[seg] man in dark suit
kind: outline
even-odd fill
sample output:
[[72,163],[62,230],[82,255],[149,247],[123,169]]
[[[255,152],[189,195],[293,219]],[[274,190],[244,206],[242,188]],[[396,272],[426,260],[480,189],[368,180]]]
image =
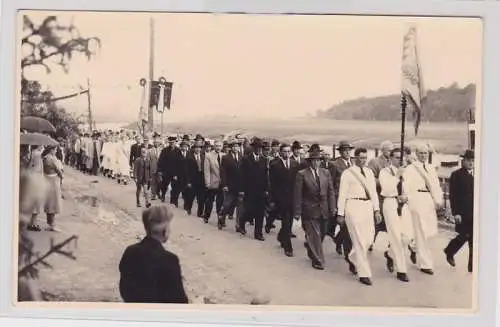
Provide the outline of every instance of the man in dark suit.
[[175,196],[174,196],[177,190],[175,186],[177,178],[177,169],[179,165],[180,155],[180,150],[175,146],[177,139],[175,136],[168,136],[168,146],[162,150],[158,160],[158,171],[157,173],[160,185],[160,192],[161,200],[165,202],[166,193],[169,186],[171,184],[170,203],[178,206],[177,200],[179,193]]
[[263,223],[265,211],[266,199],[268,195],[269,184],[268,181],[266,158],[262,154],[262,148],[263,144],[260,138],[254,138],[251,144],[252,152],[243,158],[241,165],[242,184],[244,196],[243,200],[244,212],[239,225],[242,230],[245,230],[245,223],[253,218],[254,222],[254,238],[260,241],[264,241],[263,232]]
[[[345,170],[353,165],[351,158],[351,152],[354,147],[346,141],[340,141],[337,150],[339,152],[340,156],[329,165],[329,169],[332,179],[336,198],[338,198],[341,175]],[[335,231],[337,224],[336,218],[330,222],[330,223],[327,229],[327,234],[334,238],[336,245],[336,250],[338,254],[342,254],[342,249],[343,247],[344,256],[347,258],[348,253],[352,250],[352,243],[346,226],[341,224],[339,232],[335,237]]]
[[293,207],[294,195],[295,179],[298,169],[298,163],[295,161],[290,159],[291,151],[291,147],[287,143],[280,146],[281,156],[272,161],[270,167],[270,194],[276,206],[277,215],[281,218],[281,228],[278,234],[278,241],[284,250],[286,256],[291,257],[293,256],[293,249],[291,239],[293,220]]
[[449,191],[451,210],[455,220],[456,232],[459,234],[453,239],[452,239],[444,251],[446,256],[447,262],[454,267],[455,265],[454,255],[460,250],[463,245],[467,242],[469,246],[468,271],[473,272],[473,221],[474,211],[473,207],[474,203],[474,154],[473,150],[466,150],[462,158],[462,167],[451,174],[449,182]]
[[150,206],[149,195],[149,190],[151,186],[152,171],[151,170],[151,160],[148,155],[148,151],[144,146],[141,150],[141,156],[135,160],[134,165],[134,177],[136,184],[136,201],[137,207],[141,207],[140,201],[140,197],[141,191],[143,192],[146,204],[146,208]]
[[307,168],[308,166],[307,162],[302,158],[301,151],[303,148],[299,141],[294,141],[292,144],[291,151],[292,149],[292,154],[291,159],[297,162],[298,164],[299,170],[301,170]]
[[195,197],[197,202],[197,216],[202,218],[204,213],[204,206],[206,194],[206,189],[204,181],[204,177],[205,155],[200,144],[199,143],[195,143],[192,148],[192,153],[188,153],[185,163],[187,171],[187,179],[185,203],[185,208],[188,214],[191,214],[192,207]]
[[141,148],[144,147],[144,143],[143,143],[141,138],[138,134],[135,138],[136,143],[135,143],[131,146],[130,153],[129,163],[131,167],[133,167],[136,159],[140,157],[141,155]]
[[323,270],[325,261],[323,252],[322,239],[326,231],[327,223],[331,217],[335,216],[336,212],[336,201],[333,186],[332,179],[328,170],[320,168],[321,160],[319,145],[313,144],[310,149],[308,159],[309,167],[298,172],[295,180],[294,195],[294,218],[297,220],[301,219],[303,228],[306,235],[306,247],[309,257],[312,261],[312,267],[316,269]]
[[120,261],[119,265],[120,277],[119,288],[122,299],[129,303],[179,303],[188,304],[188,299],[183,284],[179,258],[174,254],[164,249],[162,244],[168,240],[173,214],[166,205],[158,205],[145,210],[142,215],[142,219],[147,236],[141,241],[126,248]]
[[[242,190],[242,180],[240,167],[242,158],[240,151],[241,145],[238,140],[235,140],[230,143],[229,153],[222,157],[220,168],[221,186],[224,193],[224,198],[221,210],[220,209],[218,220],[219,229],[225,226],[225,219],[234,211],[237,206],[242,206],[242,199],[243,195]],[[238,223],[240,219],[237,217],[236,231],[242,233],[246,233],[246,231],[242,230]]]

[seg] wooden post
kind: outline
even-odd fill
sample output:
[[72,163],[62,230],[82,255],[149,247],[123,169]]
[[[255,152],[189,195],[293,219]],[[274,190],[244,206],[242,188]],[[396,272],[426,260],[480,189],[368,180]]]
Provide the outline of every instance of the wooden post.
[[334,143],[332,146],[332,160],[336,159],[336,146]]
[[91,79],[87,78],[87,90],[88,114],[89,132],[90,133],[92,133],[93,129],[93,120],[91,104],[91,91],[90,80]]

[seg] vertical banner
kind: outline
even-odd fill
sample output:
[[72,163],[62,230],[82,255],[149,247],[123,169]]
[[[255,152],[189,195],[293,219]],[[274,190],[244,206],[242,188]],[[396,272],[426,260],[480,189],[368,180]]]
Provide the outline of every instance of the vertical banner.
[[173,87],[173,83],[171,82],[165,82],[164,95],[163,99],[164,103],[164,107],[170,110],[171,106],[172,91]]
[[151,81],[150,94],[150,102],[149,106],[155,109],[157,109],[158,108],[160,92],[160,83],[157,81]]

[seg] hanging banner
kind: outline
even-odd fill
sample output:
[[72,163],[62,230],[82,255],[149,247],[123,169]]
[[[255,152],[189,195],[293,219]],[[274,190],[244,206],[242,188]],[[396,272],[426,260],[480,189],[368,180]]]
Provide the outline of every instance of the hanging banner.
[[160,83],[157,81],[151,81],[150,90],[150,99],[149,106],[154,108],[157,109],[160,97]]
[[171,102],[172,94],[173,83],[171,82],[165,82],[164,93],[163,102],[164,100],[164,107],[165,107],[170,110],[171,106]]

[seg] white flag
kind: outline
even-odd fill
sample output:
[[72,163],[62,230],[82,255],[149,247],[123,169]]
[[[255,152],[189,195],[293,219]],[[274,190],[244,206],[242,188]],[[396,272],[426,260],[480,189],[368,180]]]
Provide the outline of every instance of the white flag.
[[414,119],[415,135],[417,135],[422,113],[422,106],[425,98],[424,93],[424,89],[422,77],[422,73],[418,55],[417,44],[417,38],[416,27],[412,26],[404,36],[402,60],[402,92],[407,100],[408,108],[412,108],[412,114]]

